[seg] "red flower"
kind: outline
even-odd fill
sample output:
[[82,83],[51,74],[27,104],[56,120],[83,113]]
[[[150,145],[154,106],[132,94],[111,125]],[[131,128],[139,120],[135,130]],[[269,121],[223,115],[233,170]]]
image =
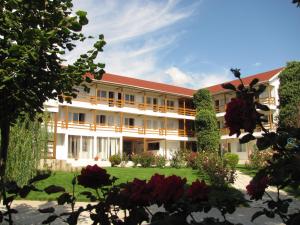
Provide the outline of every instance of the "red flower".
[[192,184],[187,191],[187,198],[191,199],[192,202],[204,201],[208,199],[209,188],[206,184],[205,181],[201,181],[201,182],[197,179],[196,181],[192,183]]
[[150,180],[148,184],[150,189],[154,188],[152,193],[151,198],[152,203],[158,204],[159,206],[163,204],[166,205],[172,204],[182,197],[184,193],[184,186],[186,182],[186,178],[182,179],[181,177],[173,175],[168,177],[165,177],[161,175],[155,174]]
[[106,170],[101,168],[96,165],[92,166],[88,165],[87,167],[82,169],[81,172],[81,174],[77,176],[78,184],[79,184],[85,187],[95,189],[100,188],[103,186],[111,185],[112,181],[109,174],[108,175]]
[[256,123],[257,115],[254,107],[253,102],[240,98],[233,98],[227,105],[225,117],[225,123],[228,128],[229,126],[230,133],[229,135],[237,134],[239,136],[241,132],[240,130],[242,129],[246,132],[253,133],[253,132],[256,127]]
[[258,179],[252,180],[251,181],[246,187],[248,195],[253,199],[257,200],[261,199],[264,194],[265,190],[268,186],[269,180],[269,178],[265,176],[262,177]]
[[137,206],[148,206],[150,205],[149,200],[150,202],[150,194],[152,190],[146,182],[147,181],[137,179],[135,178],[132,182],[128,183],[124,189],[122,190],[120,194],[123,199],[123,201],[127,201],[127,203],[124,202],[125,205],[130,206],[130,205]]

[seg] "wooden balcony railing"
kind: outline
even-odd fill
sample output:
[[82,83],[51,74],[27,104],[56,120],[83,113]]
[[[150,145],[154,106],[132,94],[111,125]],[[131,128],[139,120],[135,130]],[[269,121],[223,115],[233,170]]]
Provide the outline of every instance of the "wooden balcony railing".
[[[107,105],[111,107],[130,107],[137,108],[141,110],[151,110],[155,112],[159,112],[164,113],[168,112],[175,113],[181,115],[191,116],[195,116],[196,112],[196,110],[195,109],[179,107],[174,107],[155,104],[137,103],[139,102],[133,101],[124,100],[122,99],[118,100],[111,98],[102,98],[95,96],[79,95],[74,101],[88,102],[92,104],[103,104]],[[70,98],[68,99],[73,99],[70,97],[65,95],[65,99]]]
[[[263,124],[265,128],[265,129],[269,130],[273,130],[275,128],[274,125],[275,124],[269,123],[265,123],[267,124]],[[228,135],[229,133],[229,128],[220,128],[220,135]],[[256,132],[262,132],[262,131],[261,127],[256,127],[255,133]]]
[[[273,97],[269,97],[265,98],[259,98],[259,102],[262,104],[271,105],[275,105],[275,98]],[[224,105],[216,106],[215,107],[215,112],[218,113],[225,112],[226,110],[227,104]]]
[[123,132],[139,134],[151,134],[163,136],[167,135],[171,135],[183,137],[194,137],[194,133],[195,132],[182,129],[172,129],[158,128],[154,129],[150,128],[145,128],[142,126],[125,126],[115,125],[101,124],[85,123],[73,121],[67,123],[66,121],[58,121],[56,126],[63,128],[70,128],[83,129],[95,131],[99,130],[104,131],[119,132]]

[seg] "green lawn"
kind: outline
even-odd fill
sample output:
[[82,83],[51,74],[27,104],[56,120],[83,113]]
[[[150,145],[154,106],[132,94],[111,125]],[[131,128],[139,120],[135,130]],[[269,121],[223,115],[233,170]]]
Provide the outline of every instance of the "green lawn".
[[[162,168],[164,169],[156,168],[121,168],[111,167],[106,169],[108,173],[118,178],[119,178],[116,183],[124,183],[128,181],[132,181],[134,178],[145,179],[149,179],[152,175],[156,173],[163,174],[168,176],[173,175],[184,177],[187,179],[187,183],[190,184],[198,178],[200,179],[204,179],[204,176],[199,175],[198,171],[187,168],[182,168],[178,169],[172,168]],[[71,181],[74,176],[79,174],[79,172],[75,173],[71,172],[55,172],[47,179],[39,182],[35,185],[40,189],[43,189],[48,186],[52,184],[59,185],[65,188],[68,192],[72,191]],[[47,195],[46,193],[42,192],[31,192],[26,199],[31,200],[55,200],[58,194]],[[76,184],[76,190],[75,190],[77,197],[79,201],[88,201],[84,196],[79,195],[80,192],[88,190]]]
[[237,170],[238,170],[243,173],[252,177],[254,177],[256,173],[258,170],[256,169],[251,169],[247,168],[244,164],[240,164],[238,165],[237,166]]

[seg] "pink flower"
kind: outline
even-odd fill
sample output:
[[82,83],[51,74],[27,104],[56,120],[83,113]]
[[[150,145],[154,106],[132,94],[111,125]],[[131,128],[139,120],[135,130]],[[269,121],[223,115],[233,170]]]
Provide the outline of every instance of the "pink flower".
[[253,106],[251,101],[247,101],[241,98],[233,98],[227,105],[225,117],[225,123],[228,128],[229,126],[230,133],[229,135],[237,134],[239,136],[241,132],[240,130],[242,129],[246,132],[252,133],[256,127],[256,123],[257,115],[254,106]]
[[254,180],[254,179],[248,184],[246,188],[247,190],[248,195],[253,199],[257,200],[261,199],[264,194],[265,190],[268,186],[269,180],[269,178],[265,176],[262,177]]
[[96,165],[92,166],[88,165],[87,167],[82,169],[81,172],[81,174],[77,176],[78,184],[79,184],[85,187],[95,189],[100,188],[104,186],[111,185],[112,183],[112,179],[111,181],[110,177],[109,173],[108,175],[106,170],[101,168]]
[[208,199],[208,194],[210,190],[208,186],[206,185],[205,181],[201,181],[201,182],[197,179],[198,180],[194,181],[187,191],[187,198],[188,198],[193,202],[195,202],[204,201]]

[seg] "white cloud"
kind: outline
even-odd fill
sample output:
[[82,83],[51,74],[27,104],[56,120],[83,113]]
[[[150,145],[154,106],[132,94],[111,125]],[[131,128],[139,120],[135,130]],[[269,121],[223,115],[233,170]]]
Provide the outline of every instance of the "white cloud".
[[254,67],[258,67],[262,65],[262,63],[261,62],[257,62],[253,64]]
[[232,77],[230,72],[229,69],[223,68],[217,72],[213,73],[194,73],[184,72],[178,68],[174,66],[168,69],[167,69],[165,73],[169,76],[172,83],[172,84],[197,89],[214,85],[226,82],[227,81],[232,80]]
[[185,86],[191,83],[192,81],[192,77],[188,75],[179,69],[180,68],[174,67],[170,67],[172,68],[167,69],[165,73],[169,75],[171,79],[172,83],[172,84],[180,86]]
[[[75,11],[81,9],[88,12],[89,24],[83,28],[83,32],[87,35],[91,35],[97,37],[98,34],[103,33],[107,44],[97,60],[104,62],[106,66],[105,70],[108,72],[157,81],[166,81],[165,69],[161,64],[161,55],[179,38],[183,31],[172,30],[173,26],[191,16],[199,3],[200,2],[196,2],[183,7],[182,4],[183,0],[145,1],[141,1],[129,0],[125,2],[120,0],[88,0],[84,1],[80,0],[75,0],[74,5]],[[67,55],[68,62],[72,62],[81,54],[91,48],[94,40],[88,40],[83,43],[78,43],[78,47]]]

